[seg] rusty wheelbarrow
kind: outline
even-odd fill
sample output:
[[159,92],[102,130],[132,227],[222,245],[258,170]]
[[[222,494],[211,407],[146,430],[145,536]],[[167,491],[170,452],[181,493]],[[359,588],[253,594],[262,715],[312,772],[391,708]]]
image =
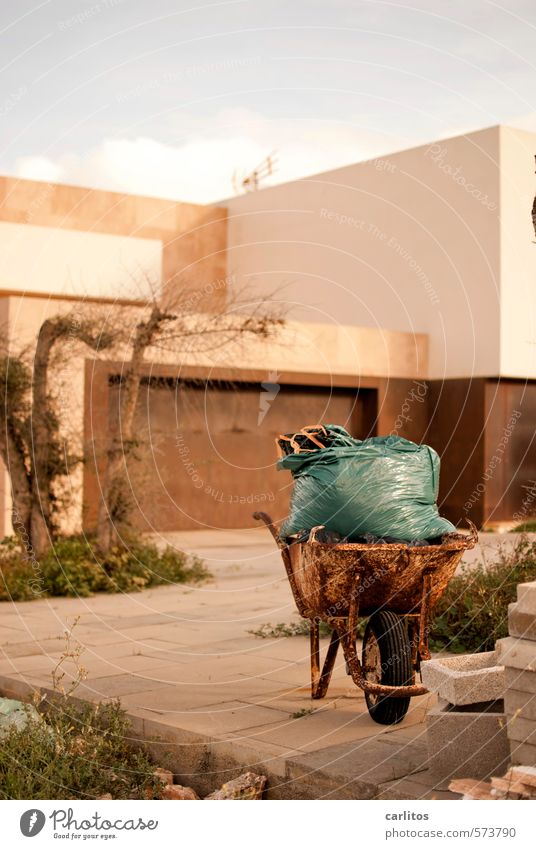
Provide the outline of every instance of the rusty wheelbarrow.
[[[311,663],[311,687],[313,700],[323,698],[327,693],[339,646],[343,649],[347,670],[356,685],[364,691],[369,714],[377,723],[389,725],[399,723],[407,712],[411,697],[426,693],[427,689],[415,681],[421,660],[429,659],[428,637],[433,609],[449,583],[465,550],[473,548],[478,539],[475,526],[470,522],[470,534],[446,534],[438,545],[412,546],[402,543],[323,543],[316,538],[323,526],[312,528],[307,541],[286,543],[280,536],[278,528],[265,512],[253,513],[255,519],[264,521],[279,547],[298,612],[310,622]],[[331,637],[323,668],[320,664],[319,621],[325,622],[331,629]],[[363,639],[362,660],[359,659],[356,643],[357,624],[360,617],[368,617]]]

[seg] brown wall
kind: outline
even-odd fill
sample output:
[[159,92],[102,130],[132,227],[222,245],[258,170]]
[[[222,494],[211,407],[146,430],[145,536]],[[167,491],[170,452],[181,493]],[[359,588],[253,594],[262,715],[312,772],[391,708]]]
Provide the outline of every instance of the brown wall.
[[[441,465],[439,505],[441,514],[456,524],[463,526],[468,517],[480,528],[484,515],[484,502],[482,496],[474,491],[482,479],[485,450],[484,425],[485,379],[454,379],[445,381],[429,381],[428,406],[429,423],[426,440],[441,456]],[[467,502],[474,496],[474,500],[467,509]]]
[[379,383],[379,396],[378,417],[376,431],[379,435],[386,435],[392,433],[418,443],[426,441],[426,434],[428,423],[428,383],[422,380],[412,379],[381,379]]
[[[0,220],[49,227],[161,240],[163,244],[163,260],[162,279],[176,285],[183,279],[193,288],[225,279],[226,273],[227,214],[225,208],[212,205],[206,206],[78,187],[5,177],[0,177]],[[201,310],[207,302],[206,297],[198,302]],[[222,295],[222,289],[216,289],[215,295]]]
[[485,519],[488,523],[511,521],[513,517],[520,522],[536,515],[536,491],[534,487],[536,480],[536,384],[513,380],[507,381],[489,380],[486,385],[486,418],[485,463],[484,474],[487,478],[485,500]]
[[[143,383],[138,405],[136,431],[140,439],[138,454],[142,462],[128,463],[132,497],[137,504],[136,523],[144,530],[168,531],[195,528],[232,528],[253,526],[252,512],[263,507],[279,521],[286,516],[292,485],[291,474],[277,472],[275,439],[280,434],[322,421],[344,424],[355,436],[363,438],[373,433],[377,407],[377,390],[373,387],[343,385],[332,387],[329,375],[325,379],[326,386],[319,386],[317,375],[281,374],[278,392],[269,400],[260,419],[263,375],[242,374],[240,381],[220,370],[209,384],[192,369],[188,380],[182,368],[179,382],[170,368],[152,366],[150,380]],[[103,459],[109,435],[117,430],[120,385],[109,380],[116,372],[112,364],[87,361],[86,366],[84,505],[84,527],[89,531],[95,526],[103,471]]]

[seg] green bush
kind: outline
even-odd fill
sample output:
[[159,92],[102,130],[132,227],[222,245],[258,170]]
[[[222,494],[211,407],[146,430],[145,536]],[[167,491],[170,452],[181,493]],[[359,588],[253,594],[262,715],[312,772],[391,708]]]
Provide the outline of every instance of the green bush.
[[536,580],[536,544],[522,536],[510,552],[500,551],[493,562],[480,564],[475,567],[465,567],[460,575],[453,578],[436,608],[430,642],[432,649],[459,652],[492,651],[496,640],[508,634],[508,605],[516,600],[516,584]]
[[42,722],[30,721],[23,730],[12,728],[2,738],[0,748],[0,799],[91,799],[110,793],[114,799],[141,799],[157,797],[162,786],[154,774],[154,766],[143,749],[132,747],[132,733],[129,721],[119,702],[74,707],[65,699],[58,698],[49,705]]
[[44,595],[86,597],[98,592],[131,592],[166,583],[199,583],[211,577],[200,558],[189,556],[168,546],[162,552],[152,543],[134,541],[123,548],[115,548],[105,557],[100,556],[92,540],[81,536],[59,539],[39,562],[25,552],[14,538],[6,538],[0,544],[0,600],[18,601],[35,599]]
[[523,533],[536,532],[536,519],[530,519],[513,528],[512,531],[515,532]]

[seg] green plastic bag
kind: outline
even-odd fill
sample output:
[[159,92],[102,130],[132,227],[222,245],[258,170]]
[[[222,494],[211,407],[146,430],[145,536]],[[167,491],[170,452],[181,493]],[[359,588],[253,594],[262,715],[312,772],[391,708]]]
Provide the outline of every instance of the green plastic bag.
[[294,486],[289,516],[281,528],[281,535],[285,537],[321,525],[351,540],[369,534],[378,537],[390,537],[406,541],[431,539],[457,530],[453,524],[439,515],[437,506],[440,460],[438,454],[429,446],[416,444],[398,436],[374,437],[362,441],[352,438],[341,426],[325,425],[330,441],[329,447],[289,454],[278,461],[278,469],[292,471]]

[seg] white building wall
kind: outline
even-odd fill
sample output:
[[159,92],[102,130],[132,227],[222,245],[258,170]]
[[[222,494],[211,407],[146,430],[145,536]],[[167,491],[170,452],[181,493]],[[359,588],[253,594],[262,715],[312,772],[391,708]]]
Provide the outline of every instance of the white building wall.
[[249,292],[272,292],[288,306],[291,317],[302,321],[374,327],[398,331],[429,334],[429,377],[434,378],[498,374],[500,367],[500,283],[499,184],[499,127],[461,136],[229,200],[229,232],[228,271],[247,283]]
[[535,164],[536,144],[536,134],[501,126],[501,357],[500,376],[522,378],[536,378],[536,239],[531,220],[531,210],[536,188]]
[[160,286],[162,270],[162,242],[158,240],[41,226],[1,221],[0,226],[0,288],[32,292],[99,297],[138,298],[146,296],[150,288],[148,280],[155,286]]

